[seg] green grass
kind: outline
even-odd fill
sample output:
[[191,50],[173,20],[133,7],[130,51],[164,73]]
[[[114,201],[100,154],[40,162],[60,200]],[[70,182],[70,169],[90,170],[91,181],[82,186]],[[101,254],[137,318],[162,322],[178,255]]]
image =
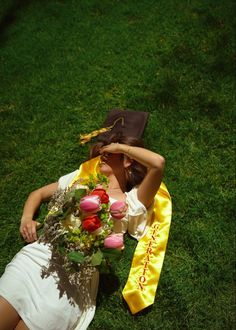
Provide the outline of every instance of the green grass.
[[[86,159],[88,146],[82,147],[78,144],[79,134],[91,131],[100,127],[109,109],[117,107],[148,111],[150,115],[145,135],[146,145],[165,156],[167,164],[164,180],[172,196],[173,202],[173,217],[167,251],[154,306],[135,316],[131,315],[122,300],[121,292],[127,278],[135,242],[127,237],[124,255],[116,270],[116,277],[102,278],[98,296],[96,316],[90,326],[89,330],[158,329],[233,329],[235,325],[234,307],[235,301],[234,270],[235,266],[234,191],[235,187],[233,117],[234,104],[235,36],[234,1],[204,0],[166,0],[120,1],[116,0],[54,1],[5,0],[0,7],[0,116],[1,142],[0,187],[1,191],[0,208],[0,273],[23,244],[18,234],[19,221],[24,202],[29,192],[41,186],[56,180],[61,176],[77,168],[79,163]],[[112,283],[112,290],[107,289],[107,280]]]

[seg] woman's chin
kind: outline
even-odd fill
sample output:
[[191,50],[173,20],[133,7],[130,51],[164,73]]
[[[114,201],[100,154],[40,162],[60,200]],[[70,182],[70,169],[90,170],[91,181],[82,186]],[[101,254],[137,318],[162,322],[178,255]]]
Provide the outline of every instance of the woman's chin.
[[112,173],[112,171],[111,167],[104,162],[100,162],[102,163],[99,163],[99,167],[100,171],[103,175],[107,176]]

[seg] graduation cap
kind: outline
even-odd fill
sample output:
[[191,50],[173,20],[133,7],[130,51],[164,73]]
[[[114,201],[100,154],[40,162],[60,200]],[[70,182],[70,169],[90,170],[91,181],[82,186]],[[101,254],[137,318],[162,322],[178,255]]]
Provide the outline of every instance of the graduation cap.
[[91,140],[91,138],[95,137],[99,135],[99,139],[108,138],[115,133],[122,133],[122,135],[135,137],[137,138],[141,138],[143,134],[148,118],[149,114],[146,112],[129,110],[117,109],[110,110],[102,128],[94,131],[88,134],[80,135],[80,144],[84,144]]

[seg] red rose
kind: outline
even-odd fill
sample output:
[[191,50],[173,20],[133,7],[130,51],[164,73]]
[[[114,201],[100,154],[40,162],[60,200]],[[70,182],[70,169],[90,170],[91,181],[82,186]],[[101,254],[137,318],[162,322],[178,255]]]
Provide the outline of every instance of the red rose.
[[101,188],[98,188],[94,189],[91,193],[91,195],[96,195],[100,197],[101,203],[103,203],[107,204],[109,201],[109,197],[105,190]]
[[96,215],[91,215],[86,217],[85,217],[82,222],[82,227],[85,231],[86,230],[91,233],[96,230],[100,227],[101,227],[101,222],[98,216]]

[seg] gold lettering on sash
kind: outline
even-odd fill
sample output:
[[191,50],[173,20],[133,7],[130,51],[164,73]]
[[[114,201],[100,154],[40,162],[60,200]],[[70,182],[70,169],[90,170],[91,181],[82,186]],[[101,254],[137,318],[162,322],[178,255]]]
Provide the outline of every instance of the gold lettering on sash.
[[146,280],[145,276],[140,276],[139,279],[140,282],[142,283],[146,282]]
[[142,291],[144,290],[147,283],[147,278],[149,271],[149,265],[152,257],[154,253],[154,245],[158,244],[157,243],[157,234],[159,226],[158,224],[155,224],[152,229],[153,229],[151,234],[149,240],[146,245],[146,254],[144,258],[144,264],[141,270],[141,275],[139,275],[138,280],[138,288]]
[[148,247],[146,251],[146,253],[151,254],[152,254],[153,251],[152,248]]
[[144,261],[148,261],[149,263],[150,259],[150,256],[147,254],[144,259]]

